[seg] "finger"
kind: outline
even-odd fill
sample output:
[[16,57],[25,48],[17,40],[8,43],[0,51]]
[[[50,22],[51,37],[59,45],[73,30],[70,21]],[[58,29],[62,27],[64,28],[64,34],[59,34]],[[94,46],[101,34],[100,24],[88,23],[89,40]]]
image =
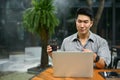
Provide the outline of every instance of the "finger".
[[47,47],[47,53],[48,53],[52,52],[52,48],[49,44]]

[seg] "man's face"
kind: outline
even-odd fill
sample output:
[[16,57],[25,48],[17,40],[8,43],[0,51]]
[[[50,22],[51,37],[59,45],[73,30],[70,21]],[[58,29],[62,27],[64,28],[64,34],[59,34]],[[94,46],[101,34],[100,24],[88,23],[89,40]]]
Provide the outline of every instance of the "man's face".
[[87,34],[88,33],[90,28],[92,27],[93,23],[94,22],[90,20],[89,16],[84,15],[80,14],[80,16],[79,14],[76,20],[76,27],[79,34]]

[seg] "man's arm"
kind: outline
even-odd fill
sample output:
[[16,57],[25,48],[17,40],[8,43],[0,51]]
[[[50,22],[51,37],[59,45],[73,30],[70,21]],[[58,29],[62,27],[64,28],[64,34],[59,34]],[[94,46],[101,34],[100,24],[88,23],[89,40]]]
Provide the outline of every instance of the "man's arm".
[[[108,44],[106,40],[104,40],[102,41],[101,39],[100,44],[97,52],[97,56],[98,55],[101,57],[99,61],[95,63],[97,64],[95,65],[99,68],[100,66],[101,68],[103,64],[105,68],[106,67],[109,66],[109,65],[111,61],[111,56]],[[100,63],[102,64],[99,64]]]
[[[99,56],[95,53],[94,53],[93,58],[94,61],[96,65],[94,65],[98,68],[105,68],[106,63],[105,63],[104,59]],[[88,49],[83,49],[83,52],[92,52],[94,51],[92,51]]]
[[95,53],[94,54],[94,58],[95,66],[98,68],[105,68],[106,64],[103,58],[102,58]]

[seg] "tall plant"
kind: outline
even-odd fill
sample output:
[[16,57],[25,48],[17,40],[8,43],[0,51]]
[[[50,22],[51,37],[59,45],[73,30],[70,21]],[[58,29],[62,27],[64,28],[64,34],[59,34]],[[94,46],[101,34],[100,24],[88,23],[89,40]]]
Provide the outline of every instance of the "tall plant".
[[41,63],[40,67],[43,68],[45,68],[48,64],[48,56],[46,50],[48,41],[50,37],[54,32],[55,27],[58,26],[59,22],[59,21],[55,15],[54,13],[55,11],[55,6],[53,4],[53,0],[32,0],[32,7],[25,10],[23,14],[23,22],[25,29],[27,29],[29,32],[39,35],[40,39],[41,39],[42,47]]

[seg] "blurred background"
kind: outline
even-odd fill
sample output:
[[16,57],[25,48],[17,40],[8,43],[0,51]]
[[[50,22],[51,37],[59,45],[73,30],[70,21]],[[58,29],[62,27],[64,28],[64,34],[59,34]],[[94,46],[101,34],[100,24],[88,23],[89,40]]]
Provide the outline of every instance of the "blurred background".
[[[31,1],[29,0],[0,0],[0,56],[5,55],[3,56],[7,56],[11,53],[9,52],[18,51],[24,51],[25,47],[34,46],[40,46],[41,44],[40,40],[37,35],[33,35],[25,30],[24,29],[22,23],[22,17],[23,11],[27,8],[31,6]],[[119,45],[120,43],[120,36],[119,38],[120,30],[120,25],[119,20],[120,22],[120,15],[119,17],[120,11],[120,1],[118,0],[105,0],[103,12],[100,18],[100,20],[97,27],[97,31],[96,33],[108,40],[109,44],[116,45],[116,44]],[[87,5],[86,2],[86,0],[74,0],[76,1],[70,0],[55,0],[55,3],[54,3],[57,9],[56,13],[58,18],[59,18],[60,22],[59,26],[55,29],[56,33],[52,36],[58,39],[58,40],[59,46],[64,38],[76,32],[76,30],[74,22],[75,12],[78,7],[81,7]],[[93,4],[92,8],[93,8],[95,15],[99,6],[99,1],[97,0],[93,0]],[[3,53],[5,54],[2,54]]]
[[[11,55],[24,53],[26,47],[39,47],[41,46],[41,42],[39,37],[36,35],[34,35],[24,29],[23,26],[22,21],[23,11],[30,7],[31,7],[31,0],[0,0],[0,59],[9,58],[10,56]],[[96,15],[100,4],[100,0],[59,0],[55,0],[53,4],[56,6],[56,12],[55,10],[56,15],[60,21],[59,27],[55,28],[55,33],[52,37],[52,38],[56,38],[58,42],[58,45],[61,46],[62,40],[66,37],[76,32],[75,23],[75,13],[77,9],[77,8],[81,7],[86,6],[88,5],[87,1],[92,1],[92,8],[94,12],[95,16]],[[104,0],[104,3],[103,7],[104,7],[100,18],[96,29],[95,33],[99,34],[99,35],[107,40],[109,44],[109,48],[110,47],[113,45],[120,45],[120,23],[120,4],[120,0]],[[102,2],[103,0],[101,0]]]

